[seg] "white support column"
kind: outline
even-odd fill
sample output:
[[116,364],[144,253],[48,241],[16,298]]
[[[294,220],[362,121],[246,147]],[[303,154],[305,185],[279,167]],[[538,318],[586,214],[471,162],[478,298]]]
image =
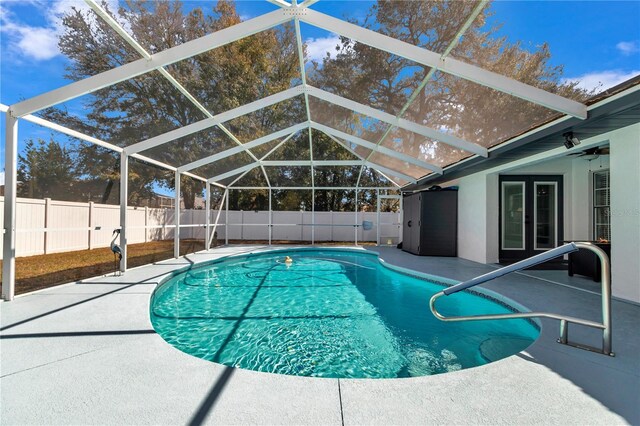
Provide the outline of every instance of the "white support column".
[[402,193],[400,193],[399,208],[400,206],[399,217],[398,223],[401,225],[398,225],[399,233],[398,231],[399,237],[399,242],[403,242],[403,236],[404,210],[403,201],[404,199],[402,195]]
[[354,227],[355,233],[354,231],[355,237],[355,244],[357,247],[358,243],[358,189],[356,189],[355,192],[355,212]]
[[376,212],[377,216],[376,221],[377,236],[376,240],[377,242],[377,246],[380,246],[381,232],[380,226],[381,216],[380,210],[381,206],[380,197],[380,191],[378,188],[376,191],[376,200],[377,208]]
[[315,215],[315,187],[313,187],[312,190],[312,222],[311,231],[312,245],[316,244],[315,243]]
[[[225,192],[224,192],[219,205],[217,213],[212,232],[209,238],[208,243],[208,247],[210,247],[212,239],[216,234],[220,216],[223,208],[228,192],[225,188]],[[225,223],[225,235],[227,231],[227,227]]]
[[226,211],[225,218],[225,245],[229,245],[229,237],[228,239],[230,227],[229,226],[229,206],[230,190],[227,188],[225,191],[225,207]]
[[3,255],[2,297],[5,301],[9,301],[13,300],[15,292],[15,282],[16,216],[17,176],[18,127],[18,119],[12,116],[11,109],[5,113],[6,122],[5,135],[6,139],[5,150],[6,155],[5,160],[5,183],[4,216]]
[[128,181],[129,159],[127,153],[121,152],[120,171],[120,247],[122,255],[122,259],[120,263],[120,272],[126,272],[127,266],[127,240],[126,236],[127,228],[127,215],[128,193]]
[[268,239],[269,246],[273,245],[272,244],[272,229],[273,225],[272,220],[272,191],[270,187],[269,189],[269,204],[268,202],[269,208],[269,216],[268,221],[269,219]]
[[174,236],[174,257],[177,258],[180,256],[180,194],[181,190],[180,185],[180,181],[181,175],[179,171],[175,171],[175,185],[174,183],[175,190],[175,203],[174,210],[175,208],[174,218],[175,227]]
[[210,251],[210,227],[211,205],[211,192],[210,183],[207,181],[205,184],[206,197],[205,202],[205,209],[206,213],[205,222],[205,250]]

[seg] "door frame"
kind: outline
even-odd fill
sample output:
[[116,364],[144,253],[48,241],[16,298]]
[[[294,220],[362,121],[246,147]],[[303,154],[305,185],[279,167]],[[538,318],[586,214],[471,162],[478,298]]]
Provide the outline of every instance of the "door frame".
[[[536,249],[534,240],[536,231],[536,225],[535,206],[536,202],[535,191],[535,183],[556,183],[556,246],[561,245],[564,238],[564,193],[563,189],[564,179],[564,175],[533,175],[499,175],[498,184],[498,245],[499,263],[509,263],[527,258],[536,254],[539,254],[549,249]],[[525,216],[523,225],[524,229],[524,249],[503,249],[503,243],[502,239],[503,229],[503,182],[523,182],[524,186],[524,214]],[[562,263],[562,258],[555,260]]]

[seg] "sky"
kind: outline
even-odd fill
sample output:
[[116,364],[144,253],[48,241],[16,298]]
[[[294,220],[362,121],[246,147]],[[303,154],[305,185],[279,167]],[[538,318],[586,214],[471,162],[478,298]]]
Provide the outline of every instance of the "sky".
[[[640,0],[628,1],[494,1],[491,5],[492,19],[489,23],[501,23],[498,36],[504,36],[511,42],[519,42],[526,48],[534,48],[544,43],[549,43],[553,65],[564,65],[564,79],[580,82],[580,86],[590,89],[597,87],[607,89],[640,73]],[[83,0],[0,0],[0,103],[8,105],[57,88],[69,83],[64,78],[66,59],[58,50],[57,41],[63,29],[60,17],[72,7],[89,9]],[[363,20],[373,1],[335,1],[321,0],[311,8],[336,17]],[[334,34],[302,24],[302,36],[308,47],[308,55],[317,60],[333,50],[339,38]],[[274,5],[264,1],[236,1],[237,9],[242,19],[248,19],[276,9]],[[50,132],[35,125],[20,125],[21,146],[27,137],[48,137]],[[212,3],[203,1],[186,1],[184,7],[191,8],[204,5],[211,7]],[[2,142],[4,140],[4,117],[0,122]],[[0,155],[4,167],[4,144],[0,144]],[[106,0],[113,10],[119,0]],[[5,180],[2,172],[0,179]]]

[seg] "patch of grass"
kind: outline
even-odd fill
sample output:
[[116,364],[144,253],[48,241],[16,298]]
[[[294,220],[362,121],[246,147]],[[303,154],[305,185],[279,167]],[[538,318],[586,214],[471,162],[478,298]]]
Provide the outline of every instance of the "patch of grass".
[[[16,258],[16,295],[92,277],[113,273],[115,267],[113,254],[109,247],[90,250],[83,250]],[[128,267],[134,267],[169,259],[173,257],[173,240],[168,240],[128,245]],[[204,249],[204,240],[180,240],[180,254],[184,255]],[[310,245],[309,241],[286,241],[272,240],[273,245]],[[268,244],[268,240],[229,240],[230,244]],[[349,242],[321,242],[317,245],[336,246],[349,245]],[[361,242],[362,245],[375,245],[375,242]],[[0,260],[0,278],[2,272]]]
[[[90,250],[84,250],[16,258],[16,295],[61,284],[106,274],[114,273],[114,256],[109,247]],[[168,240],[128,245],[128,267],[135,267],[168,259],[173,257],[173,240]],[[204,249],[204,240],[180,240],[180,254],[183,255]]]

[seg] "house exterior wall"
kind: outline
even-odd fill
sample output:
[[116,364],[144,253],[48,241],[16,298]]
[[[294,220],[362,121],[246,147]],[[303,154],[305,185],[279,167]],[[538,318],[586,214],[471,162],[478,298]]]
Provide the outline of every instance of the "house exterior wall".
[[640,124],[618,130],[611,135],[611,188],[612,276],[613,295],[640,303]]
[[613,296],[640,303],[640,123],[585,140],[570,153],[609,143],[611,156],[603,156],[590,162],[580,158],[566,156],[569,152],[562,146],[550,151],[471,175],[442,185],[455,185],[459,186],[458,251],[459,257],[483,263],[494,263],[498,261],[499,193],[498,178],[499,174],[555,174],[564,176],[564,240],[592,240],[592,172],[603,169],[611,169],[612,284]]

